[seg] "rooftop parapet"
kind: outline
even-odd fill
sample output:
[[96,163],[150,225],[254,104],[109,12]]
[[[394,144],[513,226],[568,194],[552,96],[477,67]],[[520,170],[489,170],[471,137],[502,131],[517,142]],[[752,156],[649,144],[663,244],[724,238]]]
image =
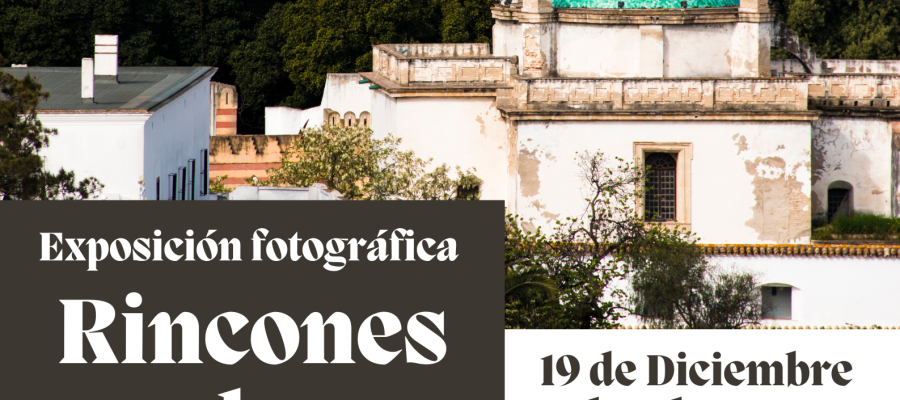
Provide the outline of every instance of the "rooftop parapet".
[[383,44],[373,46],[373,72],[401,85],[413,85],[417,83],[452,83],[475,84],[483,83],[494,84],[508,81],[511,75],[517,74],[516,62],[509,62],[515,57],[499,57],[491,56],[489,46],[485,44]]
[[805,80],[796,78],[776,79],[582,79],[575,78],[558,79],[532,79],[518,77],[514,89],[498,91],[498,106],[523,110],[631,111],[673,111],[696,112],[735,111],[807,111],[807,84]]

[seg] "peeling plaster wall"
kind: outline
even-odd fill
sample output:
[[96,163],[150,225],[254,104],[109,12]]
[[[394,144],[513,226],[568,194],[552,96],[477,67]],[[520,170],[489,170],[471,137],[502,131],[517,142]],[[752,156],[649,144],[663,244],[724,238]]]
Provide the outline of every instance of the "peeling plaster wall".
[[[394,135],[402,138],[401,148],[414,150],[417,156],[424,159],[433,158],[431,168],[445,163],[452,168],[459,166],[464,170],[471,167],[476,168],[476,175],[483,179],[482,200],[506,200],[507,196],[509,140],[507,126],[500,116],[493,99],[465,97],[461,98],[406,98],[396,99],[396,129],[391,131]],[[373,113],[373,120],[384,119],[381,113]],[[376,129],[376,134],[383,135],[385,130]]]
[[522,69],[522,40],[521,25],[513,22],[500,20],[495,20],[493,27],[493,41],[492,43],[494,56],[518,56],[519,60],[517,67],[520,72]]
[[770,54],[770,46],[772,42],[773,29],[771,24],[761,23],[746,23],[742,22],[735,25],[732,37],[732,49],[730,54],[731,76],[736,78],[749,77],[771,77]]
[[892,135],[890,121],[878,118],[842,117],[823,116],[812,124],[812,177],[813,193],[812,202],[813,216],[823,216],[827,209],[827,192],[829,184],[836,181],[845,181],[853,186],[853,209],[857,211],[886,215],[892,215]]
[[691,229],[698,233],[703,243],[807,243],[810,235],[810,124],[802,122],[651,122],[595,121],[591,122],[520,122],[518,128],[518,159],[516,212],[536,226],[550,227],[557,216],[580,215],[584,208],[582,188],[574,158],[577,151],[603,151],[607,156],[634,160],[633,143],[638,142],[687,142],[693,144],[691,187]]
[[664,35],[665,55],[664,77],[730,77],[731,39],[735,26],[731,24],[710,24],[708,25],[675,25],[665,26],[663,30]]
[[566,23],[560,25],[558,29],[557,52],[557,70],[560,77],[633,77],[640,76],[640,31],[638,25],[612,25],[572,24]]

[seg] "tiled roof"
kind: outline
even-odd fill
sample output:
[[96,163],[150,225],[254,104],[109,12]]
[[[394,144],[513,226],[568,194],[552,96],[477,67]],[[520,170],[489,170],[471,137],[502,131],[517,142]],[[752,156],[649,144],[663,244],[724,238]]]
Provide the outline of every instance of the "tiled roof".
[[800,245],[784,244],[768,245],[764,244],[699,244],[706,255],[751,256],[769,255],[778,256],[831,257],[867,257],[900,258],[900,245],[883,245],[827,244]]

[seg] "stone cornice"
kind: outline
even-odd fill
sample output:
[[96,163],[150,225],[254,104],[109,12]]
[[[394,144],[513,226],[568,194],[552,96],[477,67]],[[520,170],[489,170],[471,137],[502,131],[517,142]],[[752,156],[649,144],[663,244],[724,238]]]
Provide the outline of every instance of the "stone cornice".
[[591,110],[586,111],[576,110],[524,110],[505,108],[500,108],[501,116],[513,121],[814,121],[818,119],[820,113],[816,111],[774,111],[740,112],[717,111],[705,112],[659,111],[613,111]]
[[738,7],[669,9],[592,9],[570,8],[556,8],[551,12],[525,12],[520,8],[497,6],[491,8],[493,18],[497,20],[510,21],[521,23],[537,23],[554,22],[592,24],[639,25],[659,24],[664,25],[717,24],[744,22],[757,23],[770,22],[774,21],[774,13],[769,12],[757,13],[739,11]]
[[381,92],[393,98],[404,97],[496,97],[496,93],[497,89],[509,89],[512,87],[502,83],[480,83],[458,84],[447,83],[433,84],[419,84],[401,85],[382,76],[373,72],[364,72],[359,74],[379,87],[373,89]]

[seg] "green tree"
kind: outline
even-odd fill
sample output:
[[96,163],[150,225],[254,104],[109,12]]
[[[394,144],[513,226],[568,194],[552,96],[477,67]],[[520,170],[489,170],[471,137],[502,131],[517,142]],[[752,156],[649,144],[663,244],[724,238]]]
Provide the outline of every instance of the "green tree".
[[50,94],[41,91],[41,85],[29,75],[20,80],[8,73],[0,72],[0,200],[14,200],[83,199],[96,197],[103,186],[94,178],[88,178],[76,183],[74,173],[61,169],[56,175],[45,170],[43,158],[37,152],[49,145],[49,137],[56,134],[56,130],[45,128],[37,118],[36,108],[39,102],[47,98]]
[[456,166],[456,177],[452,178],[448,166],[442,165],[429,172],[424,171],[431,161],[417,158],[413,151],[402,151],[398,147],[402,140],[389,135],[384,139],[375,138],[371,129],[363,127],[348,127],[330,125],[319,128],[309,128],[301,131],[300,136],[283,155],[281,167],[269,170],[269,180],[252,182],[261,185],[306,187],[316,183],[324,183],[329,189],[338,190],[346,199],[355,200],[418,199],[425,200],[476,200],[480,198],[481,181],[471,170],[463,171]]
[[440,25],[442,41],[446,43],[491,43],[492,35],[493,19],[489,10],[495,2],[494,0],[446,0],[440,2],[442,16]]
[[771,5],[780,18],[805,42],[810,45],[820,58],[857,59],[900,59],[900,0],[774,0]]
[[646,243],[648,232],[642,220],[636,213],[634,204],[641,196],[638,185],[644,177],[643,169],[617,158],[612,160],[599,153],[579,153],[576,158],[586,194],[584,212],[579,216],[559,220],[551,235],[545,235],[538,230],[532,233],[524,232],[517,226],[523,221],[510,218],[507,229],[507,270],[524,271],[543,268],[559,289],[559,297],[537,296],[529,300],[507,304],[507,326],[529,328],[607,328],[615,326],[626,310],[625,291],[615,285],[626,276],[622,263],[628,250],[640,243]]
[[659,327],[672,328],[682,326],[693,329],[737,329],[747,325],[757,325],[768,308],[762,304],[760,282],[756,275],[733,268],[724,268],[710,262],[696,242],[696,237],[689,233],[656,228],[645,238],[646,244],[635,246],[627,254],[625,260],[632,272],[630,276],[631,292],[629,299],[633,314],[638,316],[645,322]]

